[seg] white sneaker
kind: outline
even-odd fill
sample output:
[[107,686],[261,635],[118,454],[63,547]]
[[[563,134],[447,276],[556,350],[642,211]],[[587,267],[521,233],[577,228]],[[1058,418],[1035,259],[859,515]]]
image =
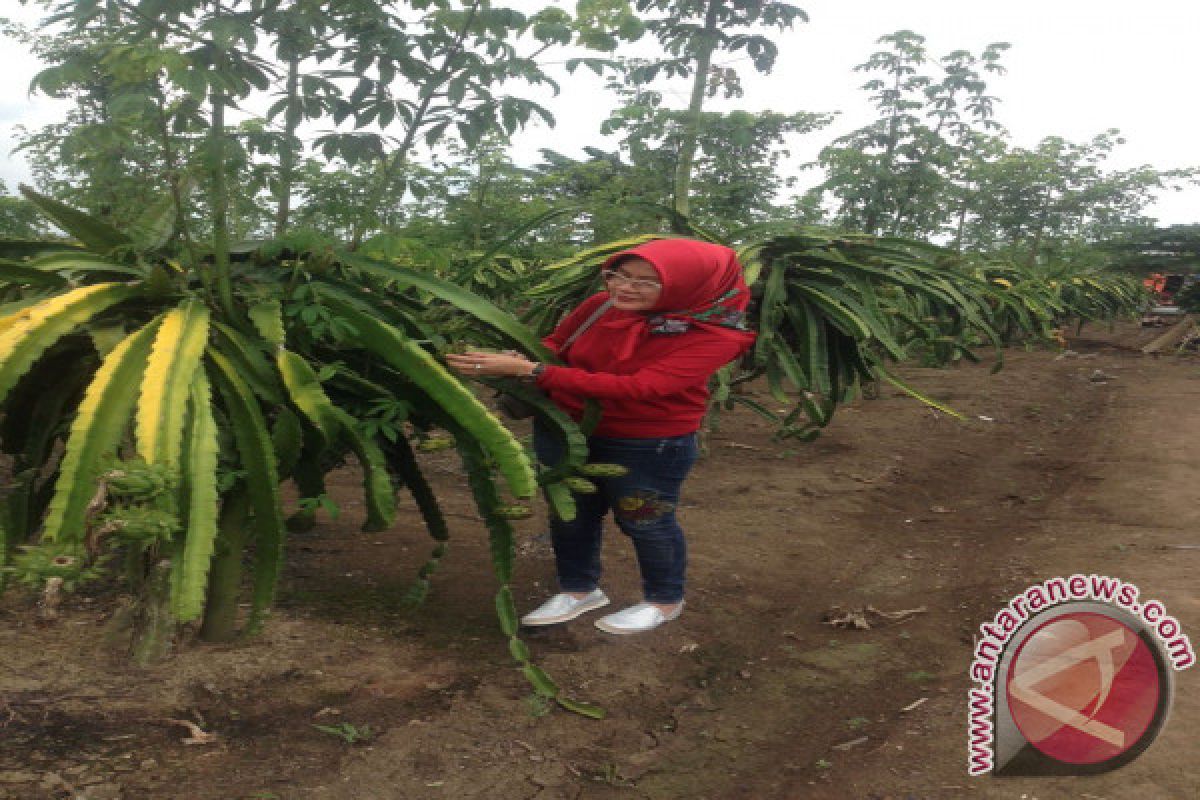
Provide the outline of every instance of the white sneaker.
[[571,620],[585,613],[608,605],[610,599],[598,588],[581,598],[576,598],[566,592],[556,594],[536,609],[521,618],[521,625],[531,626],[555,624]]
[[684,609],[682,600],[671,613],[664,613],[657,605],[647,602],[640,603],[615,613],[603,617],[595,622],[595,626],[603,631],[614,634],[632,634],[651,630],[668,621],[678,618]]

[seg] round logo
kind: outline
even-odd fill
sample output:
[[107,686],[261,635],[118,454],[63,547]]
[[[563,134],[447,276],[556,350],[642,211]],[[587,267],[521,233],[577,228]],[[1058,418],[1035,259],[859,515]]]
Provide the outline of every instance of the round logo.
[[1013,721],[1028,743],[1048,757],[1067,764],[1100,765],[1126,756],[1133,757],[1155,736],[1165,690],[1159,660],[1154,649],[1133,629],[1106,614],[1080,611],[1057,616],[1035,629],[1019,646],[1007,675],[1006,692]]

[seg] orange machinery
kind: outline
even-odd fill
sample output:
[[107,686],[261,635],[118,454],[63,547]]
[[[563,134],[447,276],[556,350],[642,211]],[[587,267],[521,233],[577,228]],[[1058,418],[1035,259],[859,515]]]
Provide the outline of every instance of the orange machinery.
[[1164,305],[1172,304],[1174,296],[1183,286],[1186,276],[1179,274],[1151,273],[1143,280],[1143,284],[1154,294],[1157,302]]

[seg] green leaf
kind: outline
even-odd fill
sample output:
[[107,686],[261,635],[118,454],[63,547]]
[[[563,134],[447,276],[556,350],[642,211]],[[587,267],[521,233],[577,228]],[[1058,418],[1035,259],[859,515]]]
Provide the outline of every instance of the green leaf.
[[24,240],[16,239],[0,239],[0,258],[18,261],[22,259],[33,258],[46,254],[66,251],[78,254],[85,252],[80,246],[74,243],[59,241]]
[[511,656],[518,662],[523,664],[530,661],[531,655],[529,648],[525,643],[514,635],[509,637],[509,648]]
[[523,673],[537,694],[550,699],[558,699],[561,690],[553,680],[539,667],[530,663],[525,663],[522,668]]
[[494,244],[479,257],[471,260],[460,274],[455,282],[462,285],[499,253],[504,252],[515,242],[530,232],[540,228],[550,221],[560,217],[578,214],[585,207],[577,205],[572,205],[553,209],[539,214],[520,223],[514,228],[508,231],[505,237]]
[[326,442],[332,442],[338,434],[341,427],[338,416],[338,411],[324,390],[314,370],[302,356],[281,348],[276,353],[276,364],[288,394],[293,403],[318,430]]
[[755,413],[774,425],[779,425],[782,419],[775,413],[761,404],[743,395],[733,394],[730,398],[732,402],[745,406]]
[[181,555],[176,559],[180,567],[172,574],[171,611],[181,623],[198,618],[203,610],[209,570],[218,530],[218,497],[217,480],[218,444],[217,427],[212,410],[210,389],[204,369],[194,371],[190,389],[190,411],[181,472],[184,480],[186,532]]
[[965,417],[960,413],[929,398],[905,383],[895,376],[879,368],[877,372],[882,378],[910,396],[929,406],[961,420],[965,420]]
[[382,531],[391,527],[395,518],[395,491],[388,473],[386,460],[377,443],[370,437],[362,434],[357,420],[345,411],[335,408],[334,412],[342,434],[356,455],[363,474],[364,490],[367,516],[362,529],[366,531]]
[[101,253],[107,253],[118,247],[127,246],[133,243],[129,237],[107,224],[85,213],[37,192],[23,183],[19,188],[22,194],[67,233],[77,239],[89,249]]
[[86,326],[86,330],[92,341],[93,348],[102,357],[108,354],[127,334],[126,327],[122,321],[107,323],[92,323]]
[[106,309],[135,295],[138,290],[125,285],[108,283],[82,287],[43,300],[34,305],[0,318],[0,402],[40,356],[52,345],[65,335]]
[[[496,607],[502,630],[506,636],[512,637],[516,635],[519,625],[518,617],[514,600],[510,588],[506,585],[500,588],[495,599]],[[528,659],[518,659],[523,661]]]
[[252,340],[235,329],[220,322],[214,322],[213,327],[216,333],[216,340],[219,351],[234,364],[240,374],[261,398],[271,405],[283,405],[285,401],[284,392],[280,382],[277,370],[272,367],[256,340]]
[[[174,195],[169,193],[160,196],[147,206],[143,212],[130,227],[130,233],[137,249],[143,252],[159,250],[165,246],[173,237],[178,216]],[[185,179],[179,191],[180,196],[187,196],[190,189],[190,181]]]
[[281,478],[290,477],[300,457],[303,440],[303,430],[298,416],[286,408],[282,408],[277,411],[275,423],[272,429],[272,443],[277,456],[278,464],[278,471]]
[[564,709],[588,718],[595,719],[604,719],[607,715],[606,710],[599,706],[571,699],[560,693],[554,699]]
[[435,494],[420,470],[408,440],[402,435],[384,445],[389,464],[397,472],[412,495],[431,538],[442,543],[449,539],[449,531]]
[[495,329],[528,353],[543,361],[553,360],[553,356],[530,330],[512,315],[484,299],[459,286],[427,274],[377,261],[349,252],[342,251],[335,253],[338,261],[356,270],[424,290]]
[[90,253],[72,252],[68,251],[41,255],[28,262],[28,266],[47,272],[68,272],[91,276],[106,275],[129,276],[143,279],[147,275],[144,270],[116,263]]
[[252,511],[256,545],[253,602],[246,628],[247,635],[257,633],[261,628],[273,599],[283,561],[284,524],[278,488],[279,481],[271,439],[256,398],[230,361],[220,353],[210,350],[209,357],[214,368],[212,377],[219,390],[232,427]]
[[580,427],[543,393],[514,379],[494,382],[505,394],[509,394],[527,403],[534,408],[551,435],[558,439],[564,450],[564,455],[561,461],[539,475],[539,483],[544,484],[553,482],[573,473],[588,457],[587,440]]
[[285,336],[281,305],[277,299],[273,299],[252,304],[247,312],[251,321],[262,338],[273,346],[280,347],[284,346]]
[[329,293],[321,295],[337,312],[351,321],[358,333],[355,342],[404,374],[471,435],[495,461],[497,468],[505,478],[513,494],[521,499],[531,497],[536,489],[536,482],[529,460],[519,442],[479,400],[427,352],[393,327],[363,312],[337,295]]
[[197,300],[187,300],[181,306],[166,313],[160,326],[143,377],[135,424],[138,453],[147,462],[176,466],[179,461],[186,405],[192,392],[192,379],[204,351],[208,334],[209,312],[207,307]]
[[61,287],[66,284],[66,280],[57,274],[40,270],[35,268],[4,259],[0,259],[0,282],[21,285],[53,287]]
[[511,580],[514,557],[514,540],[512,528],[508,521],[495,512],[499,502],[499,496],[489,470],[484,452],[478,444],[467,436],[465,431],[450,421],[446,426],[455,436],[457,448],[467,472],[468,482],[477,507],[482,515],[489,533],[489,542],[493,568],[502,589],[495,600],[502,625],[515,632],[517,623],[515,607],[507,587]]
[[576,504],[573,495],[567,487],[560,482],[546,484],[543,488],[547,501],[556,517],[565,522],[574,521],[576,514]]
[[868,340],[871,336],[871,330],[865,319],[840,304],[829,295],[819,289],[809,286],[799,286],[795,289],[806,297],[814,306],[822,311],[828,320],[847,336],[860,340]]
[[86,391],[70,430],[53,497],[50,503],[42,537],[43,542],[65,541],[78,543],[83,541],[87,519],[87,508],[96,490],[95,482],[104,459],[114,453],[132,413],[143,373],[161,319],[161,316],[129,336],[106,357]]

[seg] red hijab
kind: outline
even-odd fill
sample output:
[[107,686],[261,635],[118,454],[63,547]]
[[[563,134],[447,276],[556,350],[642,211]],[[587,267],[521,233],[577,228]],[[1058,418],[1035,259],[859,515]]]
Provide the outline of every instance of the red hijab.
[[746,327],[745,312],[751,297],[734,250],[721,245],[690,239],[663,239],[652,241],[610,256],[603,265],[603,269],[615,268],[622,260],[634,257],[644,259],[656,269],[663,287],[655,306],[651,310],[638,312],[611,309],[595,325],[606,329],[616,340],[616,359],[630,358],[639,344],[652,336],[677,335],[696,327],[741,344],[740,355],[752,345],[756,335]]

